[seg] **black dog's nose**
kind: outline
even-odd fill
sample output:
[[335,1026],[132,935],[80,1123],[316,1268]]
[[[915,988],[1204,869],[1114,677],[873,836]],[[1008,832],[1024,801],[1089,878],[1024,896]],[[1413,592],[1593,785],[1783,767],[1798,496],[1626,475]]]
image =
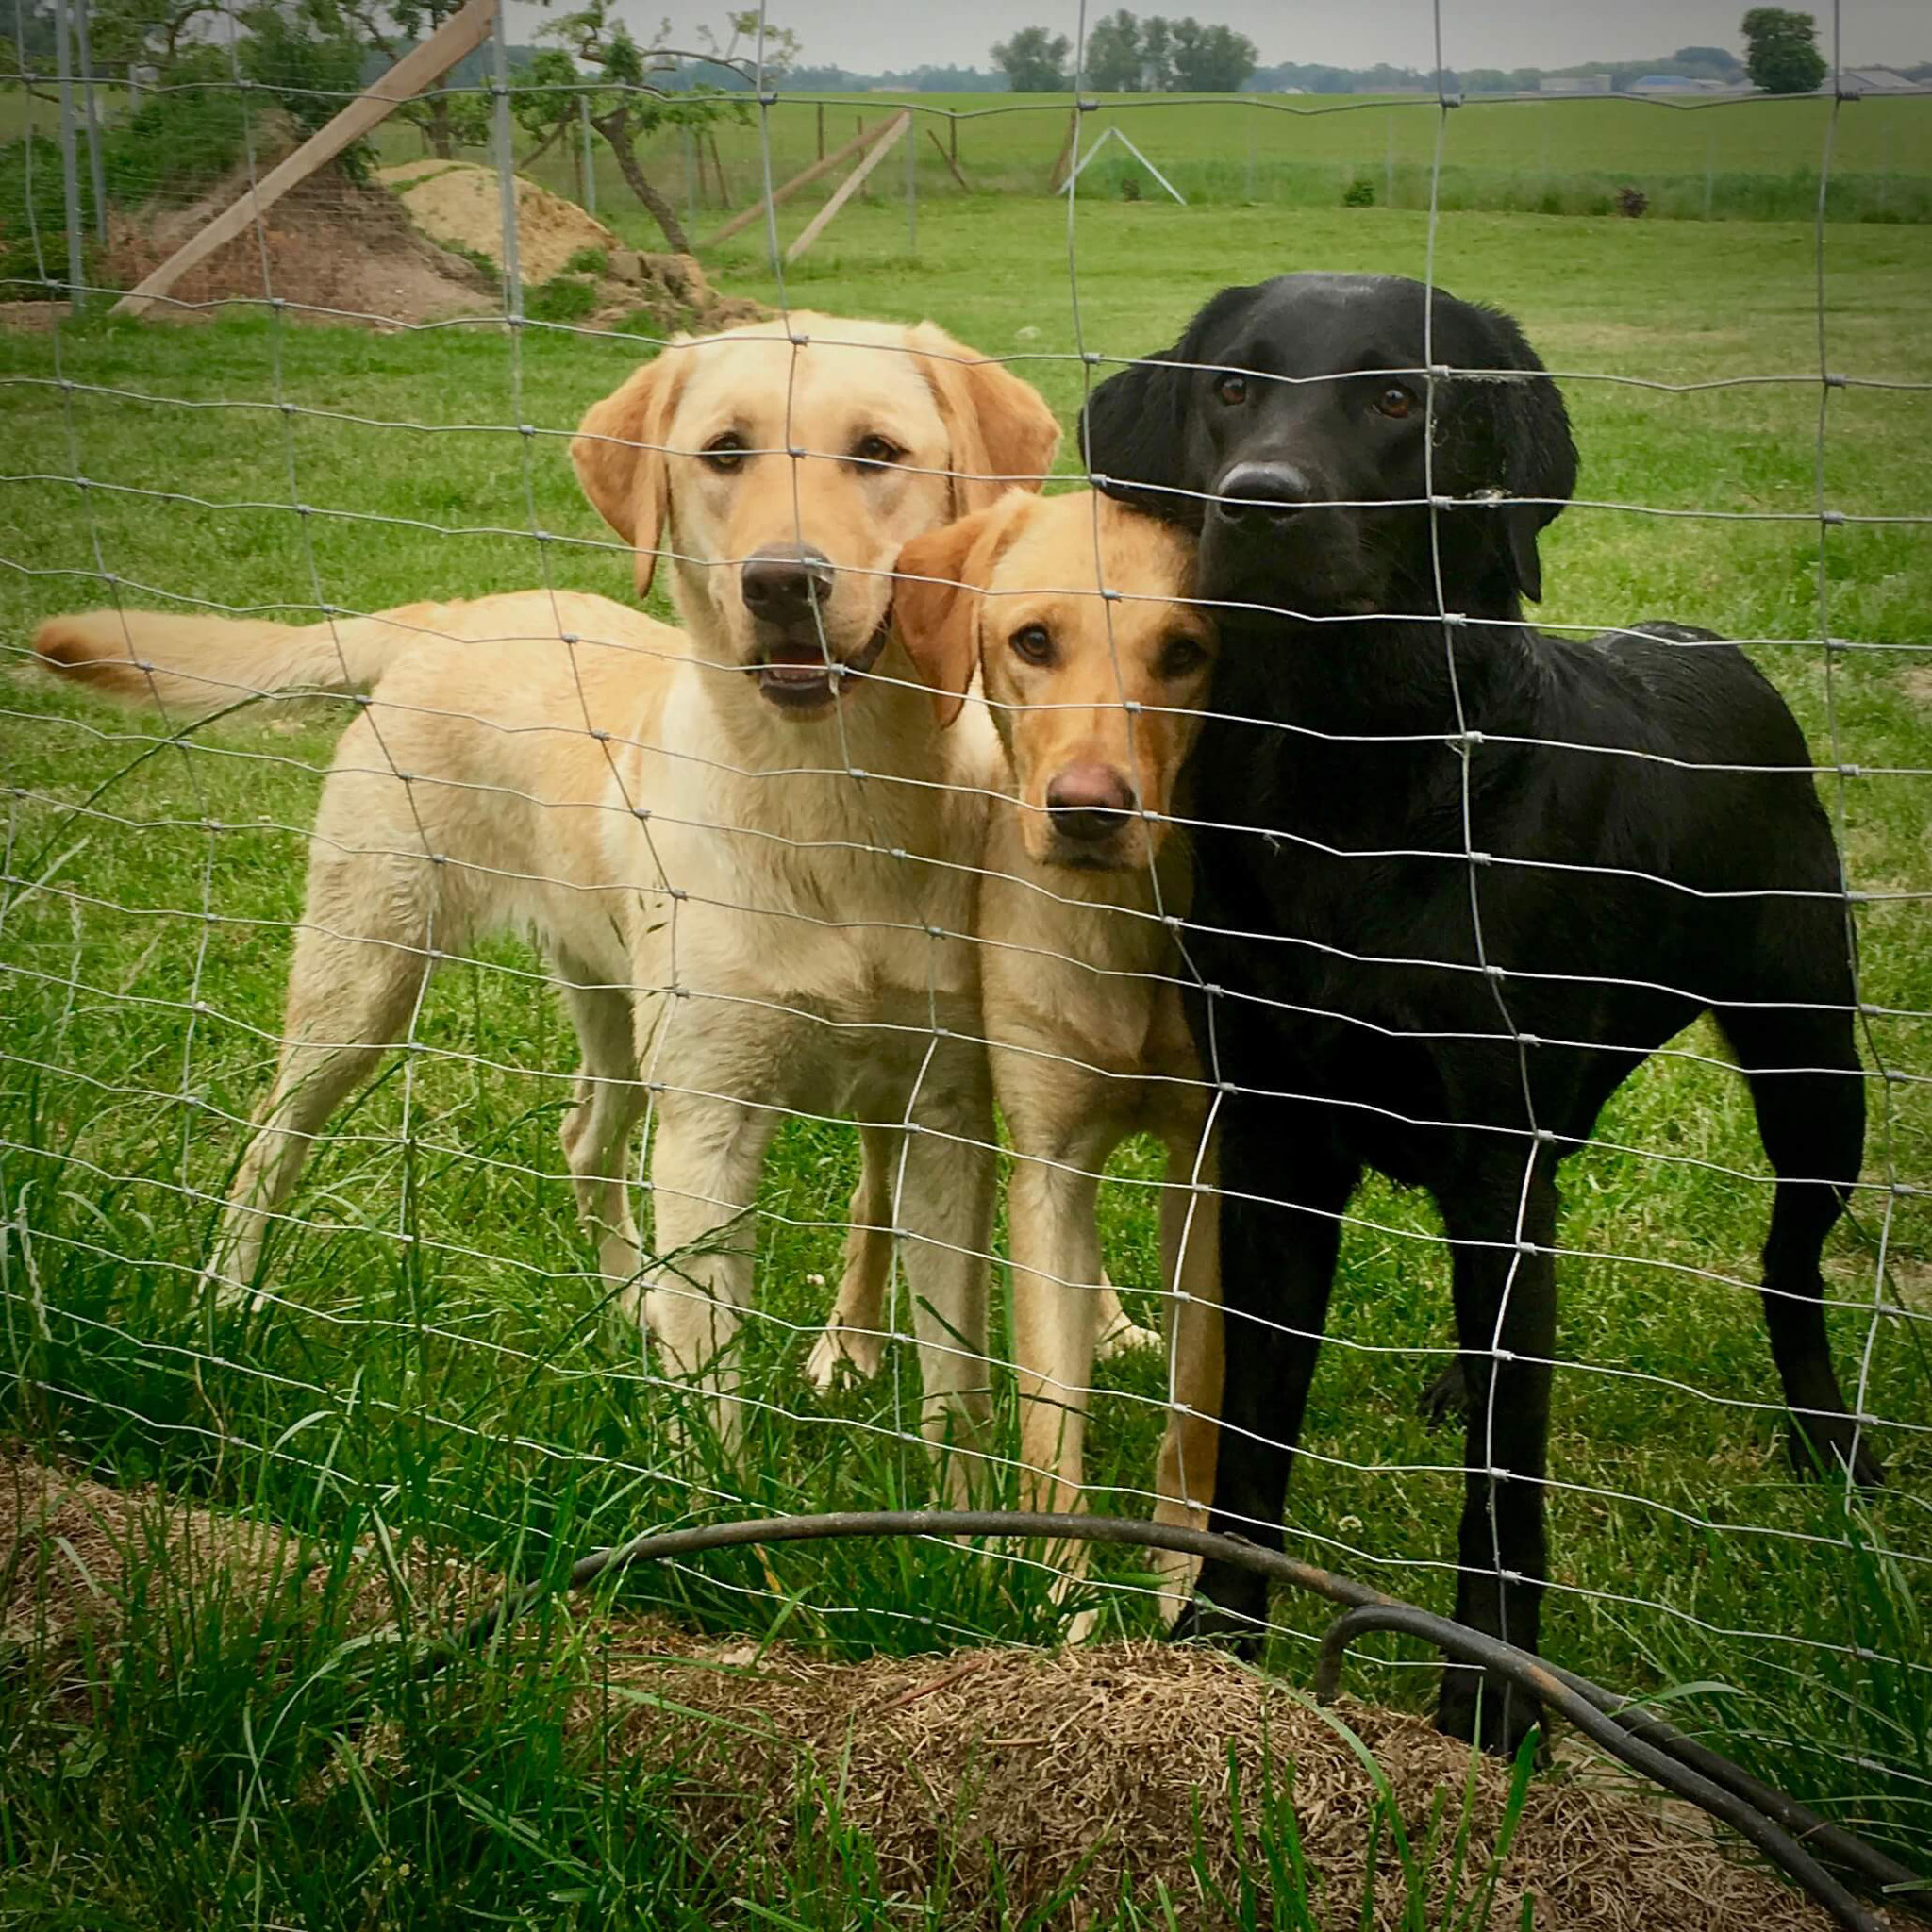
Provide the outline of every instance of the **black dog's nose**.
[[755,618],[775,624],[794,622],[829,597],[835,575],[828,558],[812,546],[768,546],[751,555],[741,565],[741,587],[745,605]]
[[1213,514],[1230,523],[1255,527],[1278,526],[1304,509],[1315,495],[1306,475],[1286,462],[1242,462],[1228,470],[1216,486]]
[[1046,790],[1046,802],[1053,828],[1060,835],[1083,842],[1098,842],[1122,830],[1135,808],[1134,792],[1123,774],[1101,764],[1081,764],[1067,768],[1055,776]]

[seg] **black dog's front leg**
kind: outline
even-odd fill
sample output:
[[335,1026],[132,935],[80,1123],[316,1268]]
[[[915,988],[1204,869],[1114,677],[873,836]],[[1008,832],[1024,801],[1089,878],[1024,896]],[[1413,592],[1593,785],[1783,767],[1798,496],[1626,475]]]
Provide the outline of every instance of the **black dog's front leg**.
[[[1455,1308],[1467,1401],[1464,1502],[1458,1538],[1457,1620],[1532,1653],[1537,1650],[1546,1562],[1543,1495],[1556,1319],[1554,1244],[1557,1202],[1553,1160],[1539,1158],[1528,1174],[1506,1155],[1468,1183],[1444,1191],[1439,1202],[1452,1243]],[[1540,1702],[1518,1686],[1466,1666],[1445,1668],[1438,1707],[1438,1728],[1509,1756],[1542,1717]]]
[[[1210,1526],[1278,1551],[1292,1450],[1298,1441],[1326,1317],[1340,1239],[1340,1219],[1359,1174],[1315,1121],[1302,1112],[1249,1103],[1229,1108],[1223,1120],[1221,1248],[1225,1354],[1223,1421]],[[1267,1580],[1252,1572],[1211,1557],[1203,1567],[1195,1599],[1174,1628],[1176,1639],[1202,1635],[1229,1642],[1245,1655],[1258,1655],[1268,1605]]]

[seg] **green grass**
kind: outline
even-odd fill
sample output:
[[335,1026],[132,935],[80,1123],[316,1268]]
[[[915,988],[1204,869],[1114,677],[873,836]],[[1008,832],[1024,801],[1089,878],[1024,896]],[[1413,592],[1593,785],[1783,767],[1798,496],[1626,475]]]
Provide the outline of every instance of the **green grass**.
[[[914,1367],[897,1352],[878,1383],[818,1403],[797,1372],[828,1296],[855,1158],[847,1130],[798,1122],[782,1134],[765,1183],[761,1308],[746,1348],[759,1411],[743,1471],[676,1459],[671,1399],[604,1307],[556,1142],[573,1042],[525,949],[507,942],[445,975],[425,1007],[421,1053],[333,1123],[272,1263],[276,1301],[258,1316],[212,1315],[193,1290],[218,1198],[266,1077],[318,775],[345,713],[324,706],[228,719],[156,753],[142,724],[22,671],[0,692],[7,872],[0,1317],[6,1339],[5,1426],[121,1479],[146,1477],[333,1537],[369,1523],[521,1573],[690,1510],[862,1507],[926,1494],[927,1464],[904,1433]],[[1932,1436],[1879,1428],[1894,1481],[1852,1527],[1830,1494],[1789,1479],[1753,1280],[1767,1205],[1761,1159],[1736,1076],[1679,1055],[1634,1078],[1565,1177],[1562,1369],[1557,1381],[1549,1654],[1614,1686],[1701,1684],[1681,1713],[1766,1774],[1932,1864],[1932,1659],[1920,1611],[1932,1548]],[[571,479],[560,439],[638,358],[639,343],[532,326],[517,359],[491,329],[372,335],[242,319],[175,331],[113,325],[0,341],[10,435],[0,504],[0,648],[15,662],[33,618],[101,601],[105,570],[131,599],[358,608],[550,582],[622,594],[623,572]],[[399,1705],[425,1793],[386,1812],[235,1823],[237,1756],[317,1669],[298,1730],[310,1748],[355,1703],[322,1652],[294,1650],[254,1681],[233,1647],[177,1680],[151,1647],[88,1680],[111,1721],[98,1771],[38,1803],[21,1858],[51,1924],[87,1924],[74,1873],[121,1871],[125,1923],[172,1923],[229,1907],[246,1879],[291,1924],[439,1918],[433,1879],[475,1859],[527,1917],[561,1879],[511,1829],[558,1805],[573,1859],[653,1899],[710,1897],[675,1842],[607,1855],[598,1820],[655,1802],[571,1768],[537,1775],[548,1691],[474,1679],[429,1712]],[[1677,519],[1577,507],[1549,535],[1546,620],[1582,625],[1666,614],[1750,639],[1819,750],[1864,768],[1841,786],[1853,882],[1883,894],[1932,887],[1924,827],[1932,739],[1932,564],[1917,526],[1845,525],[1826,544],[1832,633],[1876,647],[1840,655],[1828,684],[1818,637],[1816,523]],[[1191,210],[1112,202],[1078,212],[1076,333],[1064,207],[982,197],[923,210],[915,255],[897,207],[851,208],[784,286],[799,305],[940,321],[982,349],[1025,358],[1162,347],[1214,286],[1288,266],[1423,272],[1428,225],[1402,210]],[[1676,225],[1449,213],[1435,242],[1441,281],[1518,313],[1554,368],[1669,380],[1816,375],[1813,236],[1807,225]],[[1424,1203],[1375,1186],[1357,1202],[1291,1513],[1291,1546],[1439,1608],[1450,1603],[1457,1446],[1414,1417],[1449,1330],[1446,1271]],[[824,1545],[760,1561],[744,1552],[638,1582],[633,1593],[719,1630],[770,1624],[844,1654],[1050,1635],[1056,1618],[1036,1568],[950,1548]],[[1674,393],[1574,377],[1565,384],[1584,453],[1582,497],[1657,508],[1809,513],[1820,391],[1807,380]],[[1914,1195],[1871,1196],[1830,1250],[1837,1357],[1878,1418],[1932,1423],[1932,1217]],[[1867,377],[1932,381],[1923,310],[1932,243],[1923,229],[1848,225],[1828,232],[1831,368]],[[1852,387],[1828,402],[1827,500],[1848,513],[1924,514],[1932,394]],[[1144,1509],[1161,1378],[1144,1360],[1107,1372],[1091,1445],[1097,1506]],[[1932,1010],[1932,932],[1913,902],[1859,907],[1867,999],[1912,1016]],[[1870,1178],[1932,1178],[1925,1090],[1900,1083],[1871,1140]],[[1105,1200],[1111,1270],[1133,1289],[1154,1278],[1139,1150]],[[1874,1015],[1871,1041],[1890,1067],[1932,1076],[1926,1021]],[[1429,1674],[1371,1663],[1419,1653],[1371,1645],[1350,1680],[1362,1692],[1420,1706]],[[1021,359],[1067,421],[1082,393],[1077,363]],[[263,1760],[263,1790],[294,1807],[303,1771],[287,1731]],[[749,242],[715,267],[733,292],[777,294]],[[16,1677],[8,1720],[44,1751],[48,1712]],[[1903,1317],[1871,1318],[1879,1233]],[[504,1826],[464,1824],[456,1790],[492,1791]],[[1105,1599],[1111,1627],[1150,1627],[1131,1591]],[[157,1779],[193,1740],[213,1738],[175,1784]],[[1284,1637],[1274,1660],[1305,1674],[1307,1645]],[[1319,1629],[1317,1607],[1284,1601],[1286,1624]]]
[[[1694,219],[1803,219],[1814,210],[1831,121],[1829,104],[1813,99],[1723,102],[1696,109],[1633,99],[1471,102],[1441,125],[1441,207],[1600,216],[1626,184],[1644,191],[1655,217]],[[1363,97],[1210,100],[1115,96],[1081,116],[1081,152],[1117,125],[1190,201],[1337,208],[1352,181],[1367,181],[1381,207],[1426,208],[1441,114],[1433,100]],[[913,96],[916,193],[921,202],[956,202],[962,193],[934,143],[956,142],[958,164],[974,192],[1044,196],[1069,126],[1066,96]],[[1832,134],[1830,207],[1834,219],[1913,223],[1932,217],[1932,112],[1924,100],[1893,98],[1845,104]],[[647,167],[697,233],[757,198],[766,183],[757,118],[715,130],[726,192],[721,205],[714,172],[697,169],[681,132],[667,130],[641,148]],[[772,180],[781,183],[815,158],[832,148],[899,106],[890,95],[778,105],[768,113]],[[1117,147],[1082,175],[1081,194],[1116,200],[1129,176],[1152,198],[1158,186]],[[597,150],[594,186],[600,216],[625,224],[635,204],[607,150]],[[561,145],[531,171],[557,192],[581,199],[575,155]],[[876,204],[904,204],[907,168],[897,154],[881,165],[863,193]],[[789,204],[800,225],[843,175],[840,168]],[[421,141],[400,128],[383,137],[388,158],[411,158]]]
[[[1444,117],[1432,98],[1242,96],[1233,99],[1105,96],[1080,119],[1082,153],[1111,125],[1125,131],[1191,202],[1336,209],[1357,182],[1384,208],[1426,208],[1441,138],[1440,207],[1603,217],[1625,186],[1642,191],[1654,219],[1803,220],[1813,212],[1830,136],[1829,207],[1834,219],[1897,224],[1932,221],[1932,103],[1914,97],[1875,98],[1843,104],[1835,119],[1825,100],[1757,98],[1693,105],[1626,97],[1472,101]],[[793,101],[781,97],[763,117],[753,110],[714,129],[719,174],[699,165],[684,133],[670,127],[640,144],[642,161],[696,236],[764,192],[766,145],[776,183],[900,107],[898,96],[868,95]],[[1070,96],[908,95],[915,116],[911,168],[921,204],[954,205],[962,192],[935,142],[950,144],[974,192],[1044,197],[1067,132]],[[592,185],[598,214],[638,247],[662,244],[601,142],[594,146]],[[1112,201],[1130,181],[1150,197],[1160,191],[1140,166],[1116,147],[1082,175],[1081,194]],[[533,178],[575,200],[584,196],[576,142],[565,140],[530,168]],[[0,89],[0,139],[29,125],[53,132],[54,108]],[[902,148],[861,191],[873,205],[904,205],[908,172]],[[384,162],[408,162],[425,152],[419,133],[393,121],[374,138]],[[791,201],[787,223],[801,226],[842,177],[841,167]],[[158,178],[157,197],[174,199],[175,184]]]

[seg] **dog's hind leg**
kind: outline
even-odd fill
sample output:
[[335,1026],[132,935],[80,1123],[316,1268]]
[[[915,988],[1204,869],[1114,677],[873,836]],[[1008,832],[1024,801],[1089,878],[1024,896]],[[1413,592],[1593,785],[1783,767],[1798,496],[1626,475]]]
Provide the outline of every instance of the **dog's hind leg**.
[[862,1171],[850,1201],[843,1267],[834,1307],[809,1355],[805,1371],[808,1383],[822,1393],[829,1392],[846,1372],[866,1379],[876,1374],[883,1358],[885,1299],[891,1277],[893,1245],[891,1205],[905,1136],[899,1128],[866,1123],[859,1127]]
[[420,990],[431,967],[420,908],[379,890],[360,900],[366,931],[359,936],[322,928],[317,910],[339,896],[319,891],[317,874],[361,866],[361,855],[319,854],[311,873],[310,911],[297,936],[286,1003],[285,1044],[274,1084],[257,1117],[257,1126],[231,1185],[208,1274],[224,1300],[254,1287],[269,1224],[295,1187],[316,1134],[351,1091],[367,1078],[387,1052],[403,1043]]
[[1859,1485],[1882,1483],[1883,1468],[1847,1407],[1832,1364],[1823,1306],[1824,1288],[1819,1265],[1824,1244],[1840,1217],[1862,1163],[1865,1124],[1864,1076],[1857,1058],[1850,1013],[1753,1007],[1724,1009],[1717,1017],[1750,1082],[1760,1137],[1777,1178],[1763,1265],[1762,1303],[1774,1361],[1791,1419],[1790,1454],[1801,1474],[1849,1471]]
[[575,1103],[561,1124],[560,1139],[573,1179],[581,1219],[598,1243],[600,1272],[613,1288],[634,1284],[640,1268],[640,1238],[629,1206],[627,1150],[631,1132],[646,1108],[648,1093],[636,1075],[632,1000],[625,989],[595,984],[595,974],[581,962],[561,954],[557,960],[559,990],[571,1013],[582,1058],[575,1087]]
[[[743,1415],[736,1397],[741,1373],[735,1346],[744,1312],[751,1303],[756,1249],[755,1199],[765,1155],[779,1120],[774,1107],[743,1105],[709,1088],[667,1084],[661,1092],[651,1163],[657,1260],[647,1272],[648,1293],[628,1298],[633,1310],[658,1340],[667,1372],[693,1383],[709,1403],[709,1419],[725,1457],[735,1459],[743,1438]],[[745,1091],[772,1091],[776,1082],[748,1071],[738,1077]],[[701,1079],[733,1079],[729,1073],[706,1072]]]

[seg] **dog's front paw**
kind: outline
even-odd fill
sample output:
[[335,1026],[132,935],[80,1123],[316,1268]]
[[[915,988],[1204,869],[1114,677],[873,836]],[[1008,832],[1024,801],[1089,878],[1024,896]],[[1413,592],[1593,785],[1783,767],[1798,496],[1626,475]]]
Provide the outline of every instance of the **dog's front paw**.
[[1170,1641],[1202,1641],[1230,1652],[1246,1662],[1258,1662],[1265,1645],[1267,1600],[1266,1587],[1260,1580],[1241,1572],[1230,1588],[1216,1586],[1210,1590],[1206,1578],[1180,1612],[1167,1634]]
[[1849,1467],[1854,1482],[1862,1489],[1873,1490],[1886,1486],[1884,1465],[1869,1445],[1869,1435],[1857,1427],[1850,1416],[1812,1414],[1791,1420],[1788,1440],[1788,1454],[1800,1477],[1840,1481]]
[[822,1395],[829,1394],[845,1380],[867,1380],[878,1373],[883,1357],[883,1337],[874,1331],[847,1326],[834,1319],[821,1332],[806,1362],[805,1373],[808,1384]]

